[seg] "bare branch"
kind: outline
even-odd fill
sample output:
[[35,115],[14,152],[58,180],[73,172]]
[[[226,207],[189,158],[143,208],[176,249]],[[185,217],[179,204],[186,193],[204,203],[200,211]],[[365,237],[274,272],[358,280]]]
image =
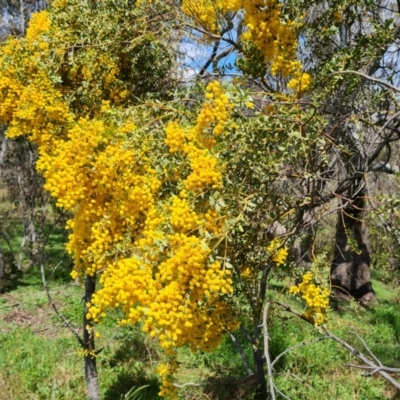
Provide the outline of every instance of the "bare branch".
[[235,346],[239,353],[242,360],[244,366],[248,375],[252,375],[255,373],[254,372],[251,368],[246,355],[240,343],[237,339],[234,334],[230,332],[229,334]]
[[327,334],[334,340],[350,351],[350,352],[366,364],[367,367],[371,367],[375,369],[381,376],[391,383],[398,389],[400,389],[400,383],[397,381],[391,376],[386,372],[379,367],[381,366],[377,366],[372,362],[363,354],[357,350],[352,346],[346,342],[342,339],[338,337],[331,332],[327,331]]
[[270,307],[270,302],[266,302],[265,307],[264,305],[263,320],[264,342],[264,354],[266,359],[267,367],[267,372],[269,383],[269,388],[272,400],[276,400],[275,393],[275,386],[273,380],[272,369],[272,365],[269,352],[269,342],[270,338],[269,337],[267,323],[269,307]]
[[204,383],[199,383],[187,382],[189,383],[182,384],[182,385],[174,383],[173,385],[178,388],[183,388],[187,386],[195,386],[195,387],[207,385]]
[[[53,300],[49,291],[48,284],[46,280],[45,272],[43,263],[41,261],[40,268],[43,286],[46,292],[47,297],[50,304],[58,316],[63,322],[67,328],[71,331],[79,343],[82,348],[85,348],[84,343],[82,339],[77,332],[70,322],[58,309],[56,305]],[[58,266],[57,264],[56,269]]]
[[[386,372],[387,367],[382,366],[381,362],[374,357],[380,365],[375,365],[367,356],[362,353],[345,341],[334,334],[330,330],[325,329],[326,336],[334,340],[348,350],[365,364],[364,366],[360,366],[360,369],[373,370],[370,374],[374,373],[378,373],[385,379],[398,389],[400,389],[400,382],[396,381],[393,377]],[[272,302],[282,307],[285,311],[289,312],[310,323],[302,314],[297,311],[293,309],[288,305],[277,301]],[[366,348],[370,353],[370,351],[363,340],[362,341]]]
[[383,366],[383,365],[379,359],[375,356],[369,348],[364,340],[355,332],[349,332],[354,335],[361,341],[365,348],[369,353],[374,360],[380,365],[378,366]]
[[400,93],[400,89],[386,81],[376,78],[374,78],[368,75],[358,71],[346,70],[348,71],[338,71],[331,74],[329,75],[331,76],[335,75],[348,74],[352,74],[360,76],[370,81],[380,84],[389,88],[399,93]]
[[119,330],[119,325],[115,330],[113,334],[106,343],[105,345],[100,348],[96,350],[95,349],[95,354],[97,355],[101,353],[105,348],[107,348],[114,339],[117,334]]
[[288,400],[292,400],[282,392],[275,386],[275,389],[280,395],[281,396],[286,399]]
[[372,375],[376,373],[376,372],[383,371],[390,373],[400,373],[400,368],[394,368],[383,366],[382,366],[375,368],[371,366],[363,365],[357,365],[349,364],[345,364],[345,366],[353,368],[366,370],[370,370],[371,372],[365,375]]

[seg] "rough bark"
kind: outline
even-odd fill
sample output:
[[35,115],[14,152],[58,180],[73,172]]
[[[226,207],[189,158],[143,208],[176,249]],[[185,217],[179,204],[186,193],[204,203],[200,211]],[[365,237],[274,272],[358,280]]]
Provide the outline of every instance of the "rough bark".
[[[260,348],[257,347],[253,349],[253,355],[256,383],[257,381],[257,390],[255,395],[254,400],[265,400],[267,395],[267,389],[265,377],[264,366],[263,353]],[[255,335],[256,339],[257,344],[259,339],[260,334],[260,330],[259,325],[254,326]]]
[[[310,212],[306,210],[302,209],[298,214],[297,221],[297,225],[301,234],[301,236],[297,238],[290,250],[290,254],[291,258],[297,266],[306,269],[310,268],[312,264],[311,250],[314,242],[315,234],[313,226],[315,220]],[[306,196],[307,192],[304,192]]]
[[98,381],[94,336],[91,328],[92,324],[91,320],[88,320],[86,316],[88,311],[86,305],[90,300],[95,291],[95,277],[87,276],[85,284],[85,303],[83,319],[84,348],[85,352],[84,359],[85,376],[87,384],[88,398],[90,400],[100,400],[100,393]]
[[290,253],[292,259],[297,266],[307,269],[313,264],[310,257],[310,248],[312,243],[310,243],[310,235],[308,234],[303,238],[298,239],[291,248]]
[[336,227],[335,251],[331,269],[331,280],[333,297],[337,299],[349,299],[350,296],[356,299],[363,304],[377,302],[376,296],[372,286],[370,272],[371,251],[368,228],[365,222],[365,200],[364,193],[360,193],[351,203],[340,210],[338,214],[338,221]]

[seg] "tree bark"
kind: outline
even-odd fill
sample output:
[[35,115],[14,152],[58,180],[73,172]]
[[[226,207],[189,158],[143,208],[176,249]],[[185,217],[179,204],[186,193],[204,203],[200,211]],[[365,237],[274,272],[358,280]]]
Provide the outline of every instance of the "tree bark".
[[95,278],[88,275],[85,282],[85,293],[84,297],[85,303],[83,319],[84,351],[85,349],[84,359],[85,379],[86,377],[88,396],[89,400],[100,400],[100,393],[98,381],[97,367],[96,363],[95,342],[92,327],[92,321],[87,318],[88,310],[86,304],[91,301],[92,296],[95,292]]
[[371,252],[368,227],[365,222],[365,199],[364,192],[361,192],[350,204],[340,209],[336,229],[335,251],[331,269],[332,296],[338,300],[353,297],[363,304],[378,302],[371,284],[370,269]]
[[257,390],[255,395],[254,400],[265,400],[267,395],[267,390],[264,370],[264,366],[263,353],[259,348],[253,349],[253,357],[255,369],[255,374],[257,385]]

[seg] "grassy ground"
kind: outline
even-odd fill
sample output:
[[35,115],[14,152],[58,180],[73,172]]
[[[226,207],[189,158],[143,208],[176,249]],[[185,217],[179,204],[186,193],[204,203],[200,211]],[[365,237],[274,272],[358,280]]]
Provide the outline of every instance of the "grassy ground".
[[[48,304],[45,293],[42,289],[38,271],[33,268],[30,273],[13,284],[10,290],[0,296],[0,400],[53,399],[81,400],[85,398],[85,387],[82,358],[74,337],[60,322]],[[340,348],[335,342],[326,340],[299,348],[287,354],[276,364],[276,386],[293,400],[322,400],[326,399],[349,400],[400,399],[399,395],[380,377],[362,377],[359,370],[352,370],[343,365],[358,362],[345,350]],[[100,327],[101,338],[98,345],[102,346],[115,334],[114,338],[98,358],[98,363],[103,400],[120,400],[131,388],[149,385],[142,393],[142,399],[157,400],[158,381],[152,370],[159,361],[157,343],[142,334],[139,328],[122,329],[115,332],[114,323],[110,322]],[[394,290],[379,282],[373,282],[381,304],[373,309],[362,309],[353,303],[330,313],[330,327],[333,332],[342,337],[364,352],[364,348],[352,331],[362,336],[372,351],[388,366],[400,366],[400,290]],[[193,354],[187,349],[180,349],[180,371],[178,377],[178,384],[195,383],[198,386],[188,385],[181,390],[181,398],[186,400],[197,399],[240,400],[252,398],[254,391],[254,380],[246,375],[238,355],[228,337],[213,354]],[[277,314],[270,320],[272,358],[286,349],[304,340],[311,340],[321,336],[312,326],[291,317]],[[82,288],[66,281],[62,275],[51,284],[51,293],[57,305],[76,327],[80,327],[82,303]],[[251,347],[245,346],[246,352],[250,355]]]
[[[70,331],[64,327],[48,303],[47,297],[42,287],[40,272],[37,267],[31,267],[22,277],[14,274],[6,284],[6,292],[0,295],[0,400],[81,400],[86,398],[86,389],[83,370],[83,360],[76,340]],[[359,370],[350,370],[345,364],[357,364],[357,360],[335,342],[324,340],[307,346],[300,347],[286,354],[275,366],[275,382],[278,388],[293,400],[363,400],[400,399],[400,395],[380,377],[363,377]],[[115,323],[108,321],[98,329],[101,335],[97,347],[106,346],[98,357],[99,378],[103,400],[129,399],[125,396],[131,389],[148,385],[140,392],[142,400],[157,400],[159,381],[153,370],[160,361],[159,350],[156,342],[143,334],[138,327],[115,330]],[[184,386],[179,394],[182,400],[206,399],[211,400],[250,400],[254,397],[255,383],[253,377],[246,376],[241,360],[231,340],[227,337],[214,353],[194,353],[185,348],[179,350],[180,369],[177,378],[177,383]],[[359,340],[352,332],[358,333],[382,362],[388,366],[400,366],[400,288],[394,289],[378,281],[373,282],[380,304],[372,309],[361,308],[355,304],[349,304],[330,312],[330,329],[362,351],[366,352]],[[81,334],[83,288],[69,281],[70,263],[63,249],[65,234],[61,228],[52,233],[46,251],[46,260],[49,266],[62,262],[51,278],[50,292],[57,306]],[[283,351],[303,341],[311,341],[322,336],[313,327],[294,317],[280,313],[275,310],[269,323],[271,338],[270,347],[273,359]],[[251,361],[251,347],[239,331],[237,335]],[[272,295],[284,292],[284,284],[276,282],[270,288]],[[301,310],[301,304],[283,294],[284,301],[289,301],[292,306]],[[18,249],[18,231],[13,234],[11,245]],[[7,248],[0,238],[2,249]]]

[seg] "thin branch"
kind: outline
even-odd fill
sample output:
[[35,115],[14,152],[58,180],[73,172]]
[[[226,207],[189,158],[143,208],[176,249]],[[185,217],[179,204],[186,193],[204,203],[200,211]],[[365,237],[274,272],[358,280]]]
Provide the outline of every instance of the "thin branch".
[[107,341],[105,345],[100,348],[96,350],[95,349],[95,354],[97,355],[101,353],[105,348],[107,348],[114,339],[117,334],[119,331],[119,325],[115,330],[113,334],[109,340]]
[[8,235],[0,228],[0,234],[6,242],[8,247],[12,254],[13,254],[13,249],[10,242]]
[[368,75],[358,71],[348,70],[344,71],[338,71],[331,74],[329,76],[345,74],[352,74],[360,76],[370,81],[380,84],[389,88],[399,93],[400,93],[400,89],[386,81],[376,78],[374,78]]
[[[383,218],[381,214],[378,213],[377,216],[380,222],[381,227],[388,232],[397,243],[399,246],[400,244],[400,238],[393,230]],[[367,197],[370,204],[373,209],[377,208],[372,199],[372,196],[369,188],[368,177],[367,175],[366,179],[366,183]]]
[[376,368],[372,367],[373,366],[361,365],[345,364],[345,366],[353,368],[366,370],[370,370],[371,372],[365,375],[372,375],[376,373],[376,372],[383,371],[390,373],[400,373],[400,368],[393,368],[384,366],[380,366]]
[[187,386],[196,386],[196,387],[200,386],[204,386],[207,384],[203,383],[197,383],[189,382],[181,385],[176,383],[173,383],[174,386],[178,388],[183,388]]
[[215,40],[222,40],[230,44],[236,49],[241,52],[241,48],[238,43],[231,39],[220,35],[214,34],[208,31],[196,26],[192,26],[188,25],[187,26]]
[[[385,371],[386,367],[382,366],[379,360],[378,362],[380,365],[376,365],[365,355],[352,346],[348,343],[331,332],[325,328],[325,332],[328,337],[334,340],[341,345],[347,349],[352,354],[364,362],[366,368],[360,368],[363,369],[372,370],[373,373],[378,373],[385,379],[398,389],[400,389],[400,382],[397,381]],[[272,302],[282,307],[285,311],[289,312],[310,323],[310,321],[300,313],[292,308],[288,305],[277,301]],[[364,341],[364,344],[369,352],[370,351],[368,348]]]
[[397,381],[391,376],[386,372],[382,370],[372,362],[363,354],[357,350],[352,346],[346,342],[342,339],[338,337],[331,332],[327,331],[327,334],[334,340],[350,351],[350,352],[366,364],[367,367],[371,367],[375,368],[380,375],[395,386],[398,389],[400,389],[400,383]]
[[205,74],[207,69],[213,62],[217,54],[217,52],[219,48],[220,41],[218,40],[216,40],[216,42],[214,44],[212,53],[209,58],[206,62],[201,68],[200,72],[199,73],[199,77],[201,77]]
[[[378,157],[383,148],[387,145],[387,141],[383,141],[385,142],[380,143],[378,147],[375,150],[373,154],[368,157],[368,164],[371,165],[374,160]],[[388,126],[390,122],[400,116],[400,110],[387,120],[376,135],[376,138],[378,138]]]
[[58,316],[63,322],[65,325],[73,334],[78,341],[82,348],[84,348],[84,343],[82,339],[76,331],[72,325],[58,309],[52,298],[50,293],[49,290],[45,275],[44,265],[41,261],[40,268],[43,286],[46,292],[47,297],[50,304]]
[[246,337],[248,341],[252,344],[256,343],[255,342],[254,338],[251,337],[249,332],[242,326],[241,325],[240,330]]
[[379,359],[375,356],[369,348],[364,340],[355,332],[349,332],[354,335],[361,341],[365,348],[371,356],[379,365],[381,367],[383,367],[383,365]]
[[275,386],[275,389],[280,395],[281,396],[286,399],[288,400],[292,400],[282,392]]
[[240,343],[237,339],[234,334],[230,332],[229,334],[235,346],[239,353],[242,360],[244,366],[248,375],[252,375],[255,373],[254,372],[251,368],[246,355]]
[[270,338],[269,337],[267,323],[269,307],[270,307],[270,302],[266,302],[263,313],[263,320],[264,342],[264,353],[266,360],[267,368],[267,372],[269,383],[269,388],[272,400],[276,400],[275,393],[275,386],[273,380],[272,367],[271,360],[269,352],[269,342]]

